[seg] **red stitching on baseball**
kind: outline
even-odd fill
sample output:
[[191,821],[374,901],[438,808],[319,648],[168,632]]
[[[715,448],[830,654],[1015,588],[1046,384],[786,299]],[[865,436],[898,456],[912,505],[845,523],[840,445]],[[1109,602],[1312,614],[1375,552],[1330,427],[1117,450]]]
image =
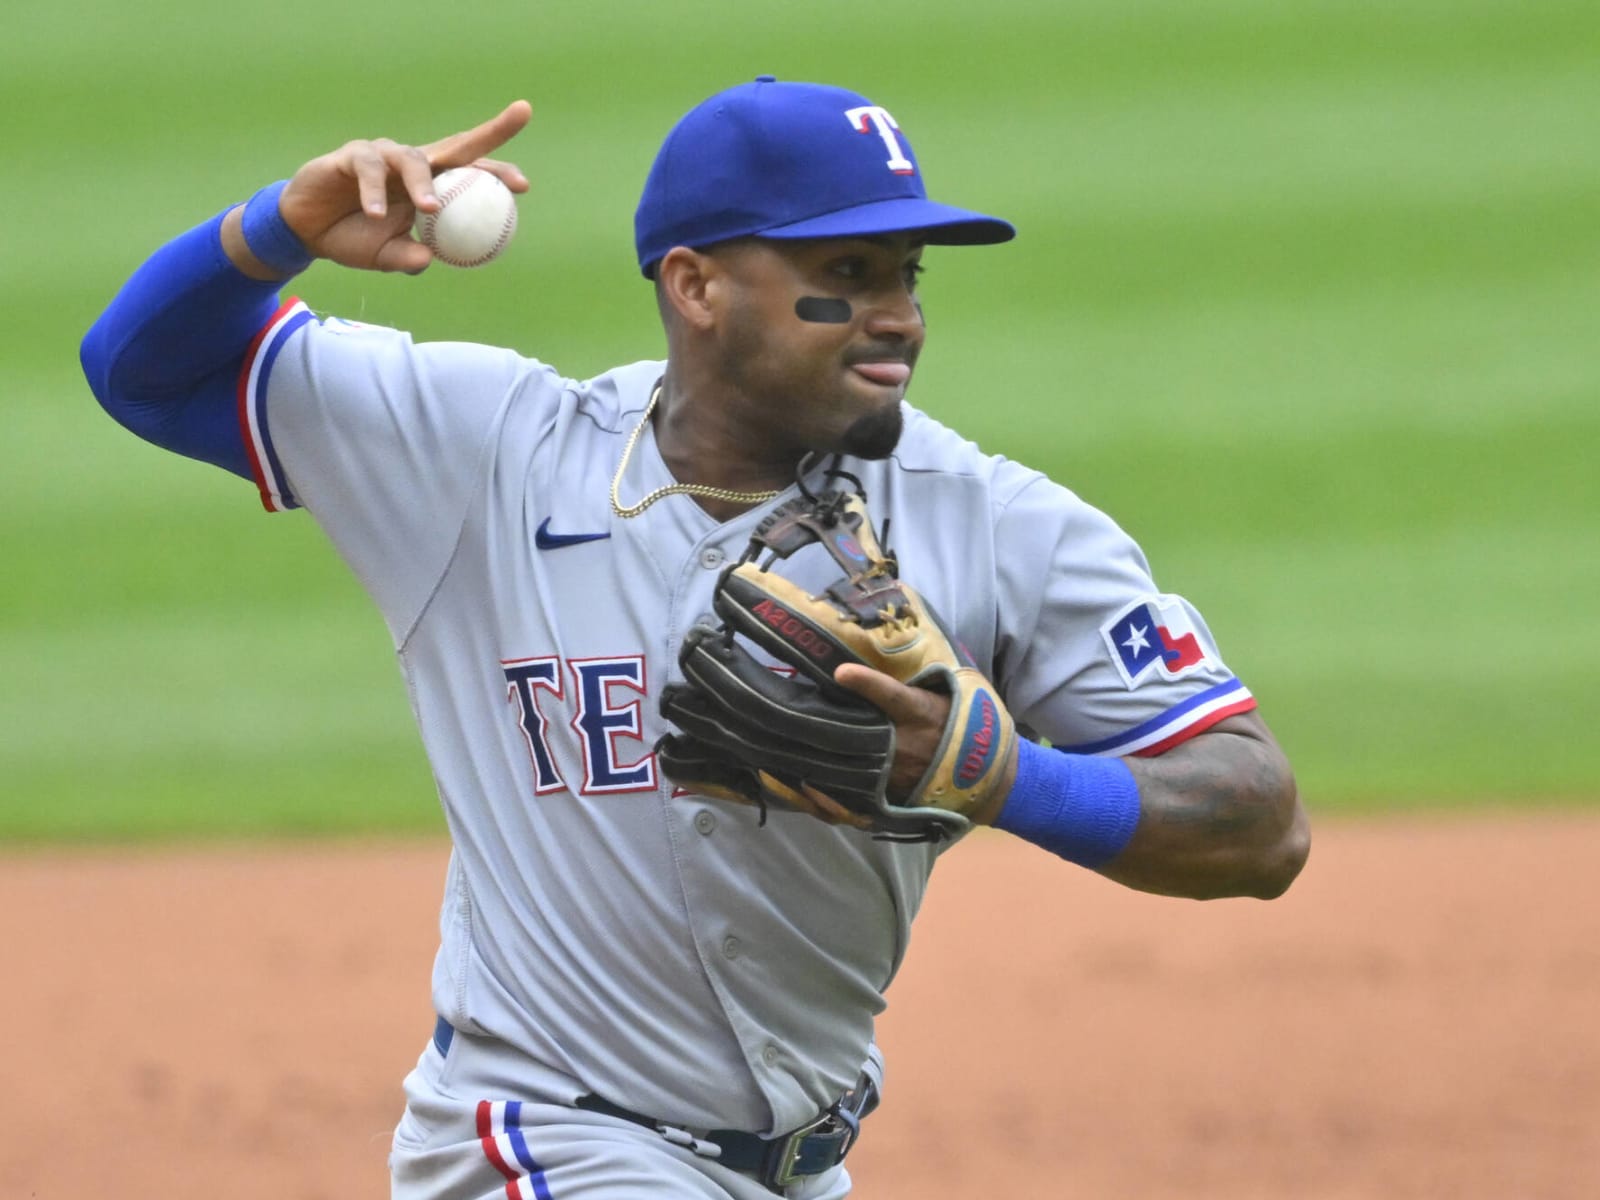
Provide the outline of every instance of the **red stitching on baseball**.
[[480,168],[455,168],[463,173],[439,195],[440,208],[437,212],[424,214],[423,223],[423,239],[441,262],[460,268],[472,268],[490,261],[505,248],[514,232],[516,219],[515,206],[508,208],[499,236],[483,254],[471,259],[450,258],[432,244],[436,231],[437,221],[448,204],[458,198],[485,177],[492,180],[498,178]]

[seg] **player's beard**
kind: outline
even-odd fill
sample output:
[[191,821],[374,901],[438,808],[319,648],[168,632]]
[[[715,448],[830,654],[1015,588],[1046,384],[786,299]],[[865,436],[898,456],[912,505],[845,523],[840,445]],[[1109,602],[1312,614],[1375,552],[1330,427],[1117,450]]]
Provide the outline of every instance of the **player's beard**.
[[[729,329],[721,374],[746,395],[764,397],[761,407],[774,414],[834,410],[848,405],[859,407],[860,402],[842,380],[834,382],[823,377],[797,383],[789,372],[778,378],[770,368],[762,369],[768,361],[768,334],[756,320],[738,312]],[[895,450],[903,430],[904,420],[901,402],[894,398],[862,413],[836,434],[813,429],[811,438],[801,436],[801,448],[826,453],[840,453],[867,460],[884,460]],[[907,360],[914,362],[914,352]]]
[[901,404],[896,402],[867,413],[856,420],[842,435],[838,449],[843,453],[866,460],[879,460],[887,458],[895,449],[903,431],[904,421]]

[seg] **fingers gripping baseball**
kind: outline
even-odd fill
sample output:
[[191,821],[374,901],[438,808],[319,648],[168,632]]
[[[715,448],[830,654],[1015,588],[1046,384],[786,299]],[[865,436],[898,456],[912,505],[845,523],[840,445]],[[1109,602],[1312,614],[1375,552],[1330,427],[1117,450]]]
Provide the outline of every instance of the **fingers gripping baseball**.
[[284,221],[313,255],[355,268],[385,271],[421,271],[432,261],[432,253],[410,235],[417,211],[434,212],[441,206],[433,184],[434,175],[453,167],[472,165],[493,173],[514,192],[528,191],[528,180],[514,164],[486,157],[516,135],[529,122],[531,107],[520,99],[481,125],[420,147],[402,144],[386,138],[353,141],[300,167],[283,191],[279,205]]
[[520,170],[514,166],[487,157],[518,134],[530,121],[532,109],[526,100],[518,100],[509,105],[496,116],[472,129],[451,135],[429,144],[424,150],[435,174],[454,167],[476,165],[495,173],[514,191],[526,191],[528,185]]

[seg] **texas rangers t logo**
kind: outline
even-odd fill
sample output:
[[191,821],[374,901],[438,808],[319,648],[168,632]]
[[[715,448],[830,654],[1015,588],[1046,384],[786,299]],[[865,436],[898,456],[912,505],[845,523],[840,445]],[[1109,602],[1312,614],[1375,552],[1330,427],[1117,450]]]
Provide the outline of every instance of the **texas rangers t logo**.
[[863,134],[875,129],[890,154],[886,167],[897,174],[913,174],[916,166],[905,154],[896,135],[899,127],[890,113],[878,106],[860,106],[846,111],[845,115],[854,129]]
[[1180,601],[1175,597],[1158,596],[1134,602],[1100,629],[1113,661],[1129,688],[1135,687],[1152,672],[1165,679],[1177,679],[1207,665],[1210,660]]

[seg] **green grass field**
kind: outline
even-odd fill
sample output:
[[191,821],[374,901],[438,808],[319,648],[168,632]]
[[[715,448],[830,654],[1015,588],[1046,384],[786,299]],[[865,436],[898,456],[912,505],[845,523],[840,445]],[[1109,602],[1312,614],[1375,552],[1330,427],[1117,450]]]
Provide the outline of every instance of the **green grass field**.
[[0,45],[0,129],[14,170],[0,223],[0,385],[8,429],[0,444],[0,838],[6,841],[439,828],[435,803],[382,625],[306,516],[266,517],[246,484],[139,444],[101,415],[76,369],[77,341],[118,284],[154,245],[352,136],[430,140],[527,96],[536,119],[511,152],[536,183],[508,258],[486,269],[393,280],[317,266],[294,287],[317,308],[443,337],[508,343],[579,377],[662,349],[652,301],[631,263],[631,211],[655,145],[675,117],[707,93],[762,72],[852,85],[892,110],[912,136],[935,196],[1012,217],[1023,235],[1004,249],[934,251],[924,289],[931,333],[914,400],[990,448],[1044,469],[1117,516],[1150,552],[1160,585],[1195,599],[1293,757],[1313,812],[1494,802],[1578,802],[1600,798],[1600,739],[1590,740],[1600,648],[1588,607],[1600,590],[1600,13],[1591,0],[1409,2],[1069,0],[784,5],[736,2],[327,6],[292,0],[261,7],[22,0]]

